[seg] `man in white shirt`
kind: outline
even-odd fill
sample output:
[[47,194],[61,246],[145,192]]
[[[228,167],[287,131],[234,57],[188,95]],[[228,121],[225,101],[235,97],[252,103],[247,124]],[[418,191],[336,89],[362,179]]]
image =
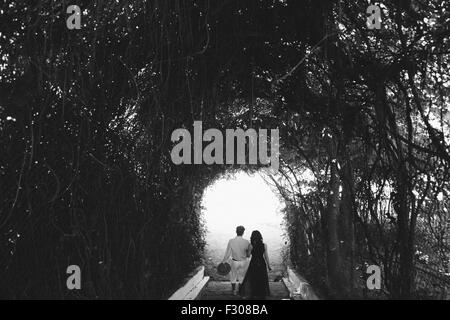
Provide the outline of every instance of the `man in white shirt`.
[[239,291],[239,283],[242,283],[247,268],[247,264],[249,255],[248,249],[249,249],[250,242],[242,237],[245,230],[244,226],[238,226],[236,229],[237,236],[233,239],[229,240],[227,248],[222,262],[226,262],[231,256],[231,266],[230,279],[232,286],[233,295],[237,295]]

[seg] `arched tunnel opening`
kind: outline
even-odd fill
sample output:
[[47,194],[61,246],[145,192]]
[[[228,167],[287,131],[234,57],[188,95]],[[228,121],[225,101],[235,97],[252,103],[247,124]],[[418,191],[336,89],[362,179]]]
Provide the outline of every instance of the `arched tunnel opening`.
[[[16,1],[1,9],[0,58],[0,298],[18,299],[168,299],[200,265],[213,277],[226,239],[232,237],[236,225],[245,224],[247,237],[254,228],[260,228],[273,258],[303,276],[325,299],[448,299],[450,282],[449,209],[450,180],[449,43],[446,39],[448,8],[446,1],[431,1],[418,5],[406,5],[407,1],[395,1],[383,4],[383,30],[374,30],[365,23],[366,2],[290,0],[232,1],[142,1],[85,1],[79,13],[65,17],[65,3],[42,0],[39,5]],[[83,22],[76,29],[72,21],[81,18]]]
[[213,280],[228,280],[228,276],[222,276],[217,273],[217,266],[222,260],[229,240],[236,236],[236,227],[241,225],[245,227],[244,237],[249,239],[254,230],[260,231],[267,246],[272,271],[269,275],[270,280],[283,274],[287,250],[287,243],[283,215],[284,204],[273,185],[263,177],[262,173],[249,174],[243,171],[223,176],[215,181],[205,190],[202,201],[203,219],[206,230],[205,260],[206,272]]

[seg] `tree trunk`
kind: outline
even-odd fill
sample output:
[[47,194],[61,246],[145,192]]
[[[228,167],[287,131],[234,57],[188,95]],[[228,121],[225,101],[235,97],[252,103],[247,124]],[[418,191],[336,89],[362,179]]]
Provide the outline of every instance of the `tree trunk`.
[[400,170],[398,181],[399,185],[397,188],[397,204],[398,226],[399,257],[400,261],[398,273],[398,292],[395,294],[402,299],[407,299],[411,297],[413,266],[413,245],[411,242],[412,238],[410,236],[409,223],[410,219],[409,215],[408,196],[408,189],[406,183],[407,175],[405,177],[404,168]]
[[346,262],[346,268],[348,272],[345,277],[347,290],[350,296],[354,288],[354,272],[355,268],[354,263],[355,246],[354,227],[354,203],[355,203],[353,187],[353,177],[349,160],[347,159],[342,171],[343,183],[342,200],[340,208],[341,208],[342,225],[341,238],[343,242],[342,254]]
[[336,148],[334,141],[330,140],[331,159],[332,159],[330,166],[330,191],[328,199],[327,218],[326,220],[327,226],[328,253],[327,258],[328,275],[332,292],[332,293],[336,297],[342,294],[340,271],[341,271],[340,250],[337,219],[339,210],[339,178],[337,165]]

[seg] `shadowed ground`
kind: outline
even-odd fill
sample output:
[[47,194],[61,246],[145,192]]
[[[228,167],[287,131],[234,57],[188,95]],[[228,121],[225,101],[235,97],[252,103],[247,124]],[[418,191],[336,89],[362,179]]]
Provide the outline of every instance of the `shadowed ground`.
[[[202,293],[200,300],[241,300],[240,296],[233,296],[231,289],[231,284],[226,281],[210,281],[207,286]],[[289,299],[289,292],[282,281],[270,281],[269,283],[271,295],[267,300],[276,300]]]

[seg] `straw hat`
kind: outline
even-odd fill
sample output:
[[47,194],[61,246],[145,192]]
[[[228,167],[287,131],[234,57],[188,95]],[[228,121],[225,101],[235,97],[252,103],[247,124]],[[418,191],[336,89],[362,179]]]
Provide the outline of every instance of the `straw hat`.
[[230,272],[231,268],[230,264],[226,262],[222,263],[220,263],[217,268],[217,270],[219,274],[224,276],[228,274]]

